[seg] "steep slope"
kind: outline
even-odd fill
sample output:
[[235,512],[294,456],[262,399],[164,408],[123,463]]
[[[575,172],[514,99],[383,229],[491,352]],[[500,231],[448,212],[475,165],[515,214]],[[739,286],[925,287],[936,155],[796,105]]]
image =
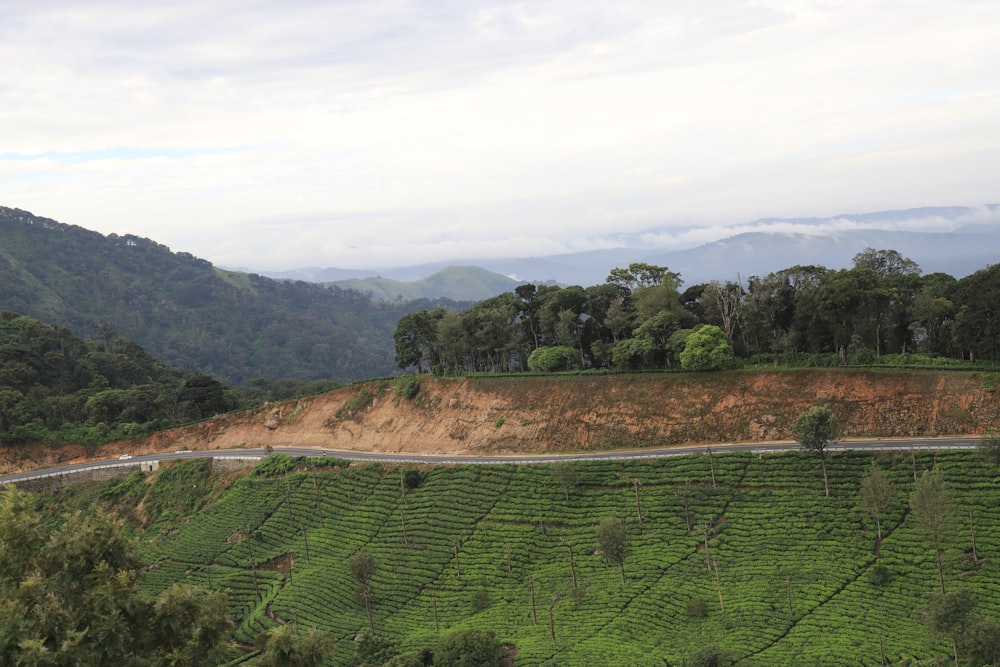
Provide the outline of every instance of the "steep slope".
[[140,237],[101,234],[0,206],[0,308],[28,315],[47,323],[66,326],[79,335],[90,336],[103,321],[169,365],[204,372],[237,383],[263,378],[331,379],[345,381],[390,375],[395,369],[392,334],[403,313],[440,304],[423,301],[403,304],[374,303],[360,292],[298,282],[281,282],[257,275],[221,271],[208,262]]
[[[815,403],[831,403],[841,424],[843,437],[972,434],[1000,429],[1000,397],[994,389],[998,380],[967,373],[812,370],[777,372],[762,371],[711,374],[450,379],[423,378],[414,400],[401,398],[395,382],[388,380],[356,384],[324,394],[270,405],[163,432],[146,439],[109,443],[93,455],[99,456],[190,449],[202,450],[240,447],[291,446],[387,452],[500,453],[548,452],[790,439],[790,425],[800,413]],[[8,452],[7,470],[30,468],[44,460],[42,449],[20,448]],[[83,454],[64,450],[57,455],[64,459]]]

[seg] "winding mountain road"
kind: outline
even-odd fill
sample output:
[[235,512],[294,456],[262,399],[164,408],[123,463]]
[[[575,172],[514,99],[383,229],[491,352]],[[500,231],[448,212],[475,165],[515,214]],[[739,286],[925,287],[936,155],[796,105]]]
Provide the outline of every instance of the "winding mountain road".
[[[306,448],[275,448],[273,452],[296,457],[301,456],[314,457],[328,456],[351,461],[451,465],[467,464],[482,465],[512,464],[525,465],[572,461],[638,460],[732,452],[773,453],[802,449],[796,442],[756,442],[752,443],[724,443],[709,445],[554,454],[490,456],[472,455],[382,453]],[[183,451],[136,456],[126,460],[116,459],[72,464],[0,477],[0,486],[35,479],[101,468],[128,467],[139,468],[143,463],[204,457],[246,459],[260,459],[266,455],[265,449],[233,449],[227,450]],[[827,451],[868,450],[877,451],[948,450],[976,449],[979,437],[942,437],[938,438],[871,439],[839,441],[828,446]]]

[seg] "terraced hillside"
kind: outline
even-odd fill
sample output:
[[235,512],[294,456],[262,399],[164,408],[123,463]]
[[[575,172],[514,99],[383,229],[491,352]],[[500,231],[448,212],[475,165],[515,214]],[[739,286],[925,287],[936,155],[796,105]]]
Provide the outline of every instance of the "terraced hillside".
[[[234,636],[248,646],[263,629],[285,621],[330,630],[339,640],[333,664],[354,664],[356,636],[371,629],[404,652],[430,648],[443,636],[463,627],[495,629],[519,665],[684,665],[697,650],[713,645],[747,665],[881,665],[909,658],[951,657],[951,641],[929,638],[918,613],[938,584],[934,553],[906,507],[916,473],[937,468],[955,494],[956,509],[944,552],[948,590],[973,589],[983,615],[1000,619],[1000,475],[969,452],[877,455],[898,491],[882,521],[883,539],[877,548],[874,521],[859,507],[859,481],[871,464],[872,454],[838,453],[829,459],[831,497],[825,497],[818,460],[803,453],[759,457],[747,454],[697,456],[642,462],[595,462],[567,465],[431,467],[417,471],[376,465],[324,465],[272,457],[248,475],[212,474],[206,460],[168,466],[149,482],[138,476],[98,488],[103,498],[132,512],[150,568],[145,584],[154,593],[179,580],[229,592],[229,607],[238,624]],[[626,522],[628,538],[623,584],[618,564],[597,551],[598,526],[612,517]],[[362,550],[375,558],[370,621],[347,561]],[[979,560],[972,560],[972,526]]]

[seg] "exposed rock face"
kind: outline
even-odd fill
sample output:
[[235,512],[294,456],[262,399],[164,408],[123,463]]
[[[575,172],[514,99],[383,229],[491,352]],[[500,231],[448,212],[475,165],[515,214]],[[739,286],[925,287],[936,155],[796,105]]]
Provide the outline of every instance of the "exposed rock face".
[[[790,424],[804,410],[817,403],[830,403],[838,417],[843,436],[931,436],[949,434],[973,434],[1000,429],[1000,392],[990,392],[991,384],[970,373],[811,370],[703,374],[545,377],[506,377],[466,379],[421,378],[420,390],[412,401],[399,397],[391,380],[353,385],[322,395],[270,406],[160,433],[140,441],[110,443],[97,454],[104,458],[125,451],[136,454],[181,449],[214,449],[240,447],[289,446],[392,452],[475,453],[512,453],[663,446],[686,443],[790,440]],[[42,447],[20,448],[21,463],[9,458],[6,468],[34,467],[59,454],[51,450],[45,461],[32,461]]]

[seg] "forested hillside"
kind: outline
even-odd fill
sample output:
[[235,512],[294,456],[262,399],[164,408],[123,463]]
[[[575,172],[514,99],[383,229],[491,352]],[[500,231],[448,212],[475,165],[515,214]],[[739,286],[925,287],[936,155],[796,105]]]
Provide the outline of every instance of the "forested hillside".
[[282,396],[272,385],[242,390],[230,390],[212,376],[171,368],[154,358],[133,342],[119,336],[107,326],[102,326],[95,338],[87,340],[74,336],[67,328],[48,325],[26,316],[0,310],[0,444],[27,442],[98,444],[110,439],[138,437],[159,429]]
[[223,271],[187,253],[175,253],[154,241],[129,235],[103,235],[10,208],[0,207],[0,307],[71,329],[77,335],[92,336],[104,321],[123,337],[133,340],[166,364],[209,374],[237,384],[260,378],[330,379],[344,381],[389,375],[393,372],[392,333],[401,315],[420,308],[451,307],[448,302],[376,303],[358,291],[297,282],[281,282],[257,275]]

